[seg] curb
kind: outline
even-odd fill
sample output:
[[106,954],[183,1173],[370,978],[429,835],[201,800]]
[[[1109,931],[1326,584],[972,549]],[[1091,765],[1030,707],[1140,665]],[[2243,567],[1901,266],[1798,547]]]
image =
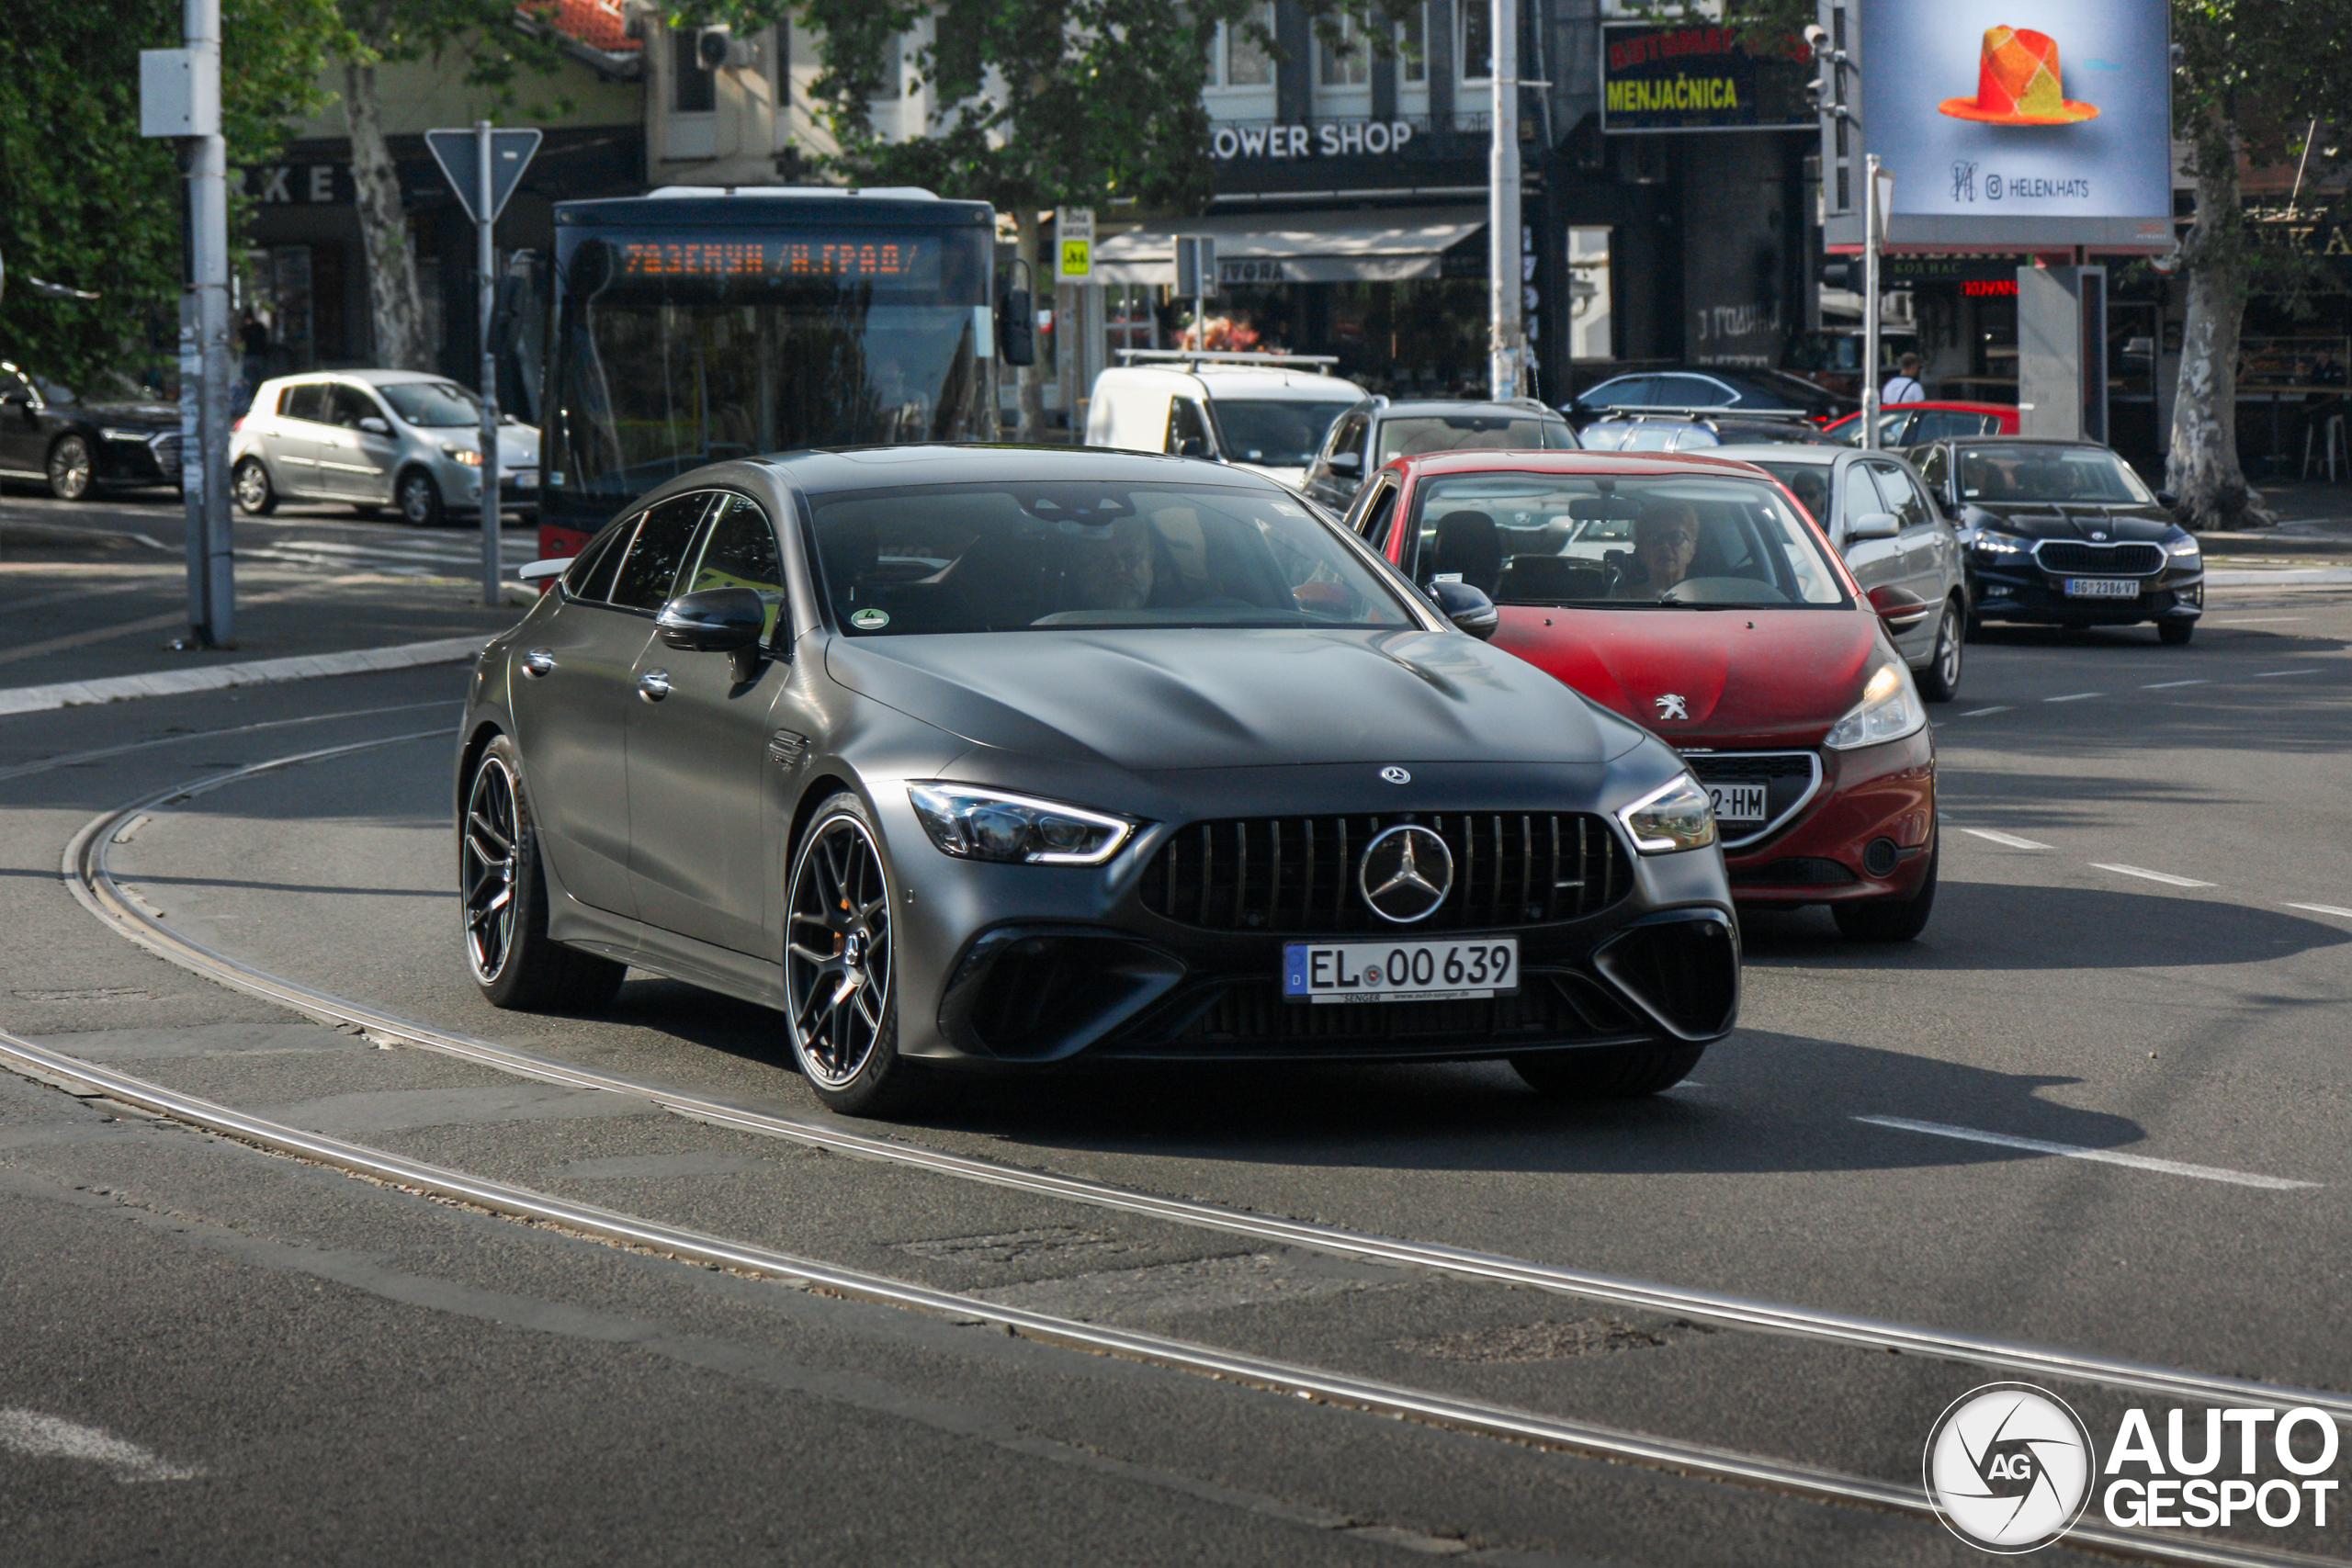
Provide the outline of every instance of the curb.
[[2352,568],[2324,568],[2264,570],[2254,569],[2207,570],[2204,580],[2208,585],[2221,587],[2239,587],[2286,584],[2352,584]]
[[475,636],[325,654],[307,655],[14,689],[0,690],[0,716],[231,688],[394,670],[473,660],[488,639]]

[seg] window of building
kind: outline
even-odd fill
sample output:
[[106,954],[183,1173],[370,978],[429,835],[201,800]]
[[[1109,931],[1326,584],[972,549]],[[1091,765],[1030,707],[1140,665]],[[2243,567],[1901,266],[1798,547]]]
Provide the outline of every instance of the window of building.
[[1370,84],[1372,51],[1368,39],[1355,16],[1344,16],[1340,18],[1338,43],[1319,36],[1317,41],[1317,84],[1328,88],[1363,87]]
[[1461,18],[1459,60],[1461,63],[1461,79],[1464,82],[1486,82],[1492,77],[1492,8],[1485,0],[1457,0],[1457,9]]
[[1399,82],[1408,85],[1425,84],[1428,78],[1427,51],[1427,5],[1417,7],[1396,28],[1396,40],[1399,52],[1397,66]]
[[1213,88],[1249,88],[1271,85],[1274,79],[1273,61],[1264,42],[1250,30],[1253,25],[1271,37],[1274,24],[1272,0],[1262,0],[1248,21],[1220,25],[1213,40],[1207,85]]
[[707,113],[716,111],[716,73],[702,67],[699,50],[702,34],[698,29],[686,28],[671,30],[673,110],[678,113]]

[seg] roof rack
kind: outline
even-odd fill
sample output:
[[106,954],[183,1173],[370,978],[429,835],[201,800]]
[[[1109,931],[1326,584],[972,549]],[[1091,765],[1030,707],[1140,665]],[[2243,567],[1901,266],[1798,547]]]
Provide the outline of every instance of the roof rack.
[[1122,363],[1131,365],[1138,361],[1175,361],[1199,363],[1265,366],[1280,367],[1327,367],[1339,364],[1339,356],[1244,352],[1167,350],[1124,348],[1116,351]]

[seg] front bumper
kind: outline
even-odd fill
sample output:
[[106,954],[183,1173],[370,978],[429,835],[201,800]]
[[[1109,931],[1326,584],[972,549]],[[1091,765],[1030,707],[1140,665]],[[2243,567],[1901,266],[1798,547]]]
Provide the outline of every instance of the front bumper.
[[93,444],[93,479],[101,484],[143,486],[181,483],[181,432],[175,430],[160,432],[127,432],[105,434]]
[[1981,550],[1969,550],[1972,614],[1980,620],[2071,626],[2121,626],[2154,621],[2193,622],[2201,615],[2204,573],[2201,559],[2185,567],[2174,565],[2172,557],[2158,573],[2139,579],[2139,592],[2131,598],[2089,598],[2067,594],[2069,574],[2044,570],[2028,556],[1986,558]]
[[[1779,908],[1908,897],[1916,894],[1928,873],[1936,834],[1935,758],[1931,729],[1923,728],[1916,734],[1886,744],[1843,751],[1820,750],[1822,776],[1815,794],[1789,821],[1756,840],[1726,848],[1725,859],[1733,897],[1740,908]],[[1736,760],[1737,752],[1724,752],[1717,757]]]

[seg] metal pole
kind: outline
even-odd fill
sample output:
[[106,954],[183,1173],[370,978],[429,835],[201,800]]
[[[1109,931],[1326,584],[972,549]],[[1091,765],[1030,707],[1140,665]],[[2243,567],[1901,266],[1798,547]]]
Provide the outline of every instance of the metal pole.
[[1490,302],[1490,388],[1495,400],[1519,395],[1522,341],[1521,320],[1521,167],[1518,141],[1518,0],[1490,0],[1492,45],[1490,113],[1489,269]]
[[[235,646],[232,548],[228,483],[230,343],[226,140],[218,131],[190,140],[187,166],[193,321],[184,316],[184,335],[193,327],[194,344],[183,341],[183,462],[189,566],[190,641],[196,647]],[[217,103],[220,54],[220,0],[185,0],[184,45],[192,52],[198,96]],[[196,369],[192,411],[188,369]]]
[[481,515],[483,604],[494,607],[503,604],[501,517],[499,489],[498,411],[495,357],[490,339],[495,305],[495,255],[492,193],[492,125],[484,119],[476,123],[481,400]]
[[1881,445],[1880,418],[1882,393],[1880,365],[1882,331],[1881,313],[1881,195],[1879,187],[1880,159],[1874,153],[1865,156],[1864,220],[1865,233],[1863,304],[1864,318],[1864,380],[1862,404],[1865,448],[1877,451]]

